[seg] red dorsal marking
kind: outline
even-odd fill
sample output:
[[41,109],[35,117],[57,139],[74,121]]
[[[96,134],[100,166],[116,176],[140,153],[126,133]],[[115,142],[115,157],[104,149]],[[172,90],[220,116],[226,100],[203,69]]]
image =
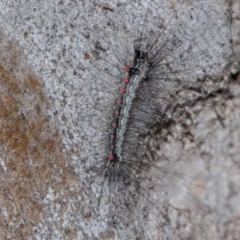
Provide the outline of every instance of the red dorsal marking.
[[117,128],[117,122],[113,121],[112,123],[112,127],[115,128]]
[[131,67],[132,66],[126,65],[124,68],[125,73],[126,72],[130,72],[129,71]]
[[123,82],[127,84],[130,82],[130,76],[128,75],[123,78]]
[[114,161],[114,154],[113,153],[109,153],[108,157],[108,161]]
[[121,105],[123,100],[122,101],[122,97],[117,97],[116,99],[116,103],[119,105]]
[[123,85],[122,87],[120,87],[119,91],[122,95],[123,94],[126,92],[126,89]]
[[120,115],[120,111],[118,110],[114,110],[114,114],[115,116],[119,116]]

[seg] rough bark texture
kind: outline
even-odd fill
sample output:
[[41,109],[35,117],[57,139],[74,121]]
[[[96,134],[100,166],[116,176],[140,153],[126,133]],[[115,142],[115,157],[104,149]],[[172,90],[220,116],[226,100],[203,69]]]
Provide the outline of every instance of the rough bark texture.
[[[129,3],[113,1],[110,5],[102,1],[17,1],[1,0],[0,7],[0,157],[0,239],[147,239],[236,239],[240,239],[240,152],[240,85],[240,4],[238,0],[228,1],[213,1],[214,11],[208,13],[219,18],[220,33],[216,35],[210,51],[215,50],[223,53],[227,56],[231,54],[227,42],[232,36],[233,57],[224,59],[226,67],[212,68],[213,73],[207,74],[197,87],[212,89],[228,88],[230,91],[219,91],[207,101],[211,107],[202,108],[204,101],[199,104],[201,111],[191,116],[177,112],[175,118],[179,116],[179,121],[172,129],[177,130],[163,139],[158,133],[159,128],[149,135],[148,154],[157,158],[164,153],[166,166],[170,166],[169,160],[175,170],[193,177],[188,185],[181,178],[168,178],[175,184],[179,184],[180,190],[156,180],[147,182],[152,186],[144,194],[152,201],[143,200],[143,205],[136,210],[135,227],[117,226],[109,231],[104,216],[105,209],[97,209],[98,187],[90,184],[88,167],[98,159],[98,149],[102,147],[100,139],[102,124],[107,118],[101,105],[106,100],[111,113],[111,103],[107,97],[106,87],[115,88],[104,83],[101,77],[102,73],[95,67],[97,59],[107,58],[111,49],[108,45],[113,29],[112,24],[114,13],[119,21],[116,27],[123,31],[122,21],[131,31],[131,22],[126,19],[141,15],[145,17],[143,10],[151,5],[152,17],[161,16],[161,20],[166,24],[174,12],[183,11],[185,7],[194,6],[196,1],[161,1],[148,6],[144,1]],[[208,65],[218,65],[218,55],[209,59]],[[199,178],[204,179],[203,188],[197,188]],[[222,42],[223,38],[225,42],[221,45],[223,50],[218,49],[217,41]],[[230,22],[232,35],[227,31]],[[183,197],[183,190],[191,194]],[[200,1],[204,5],[207,1]],[[193,112],[190,106],[189,113]],[[213,194],[208,189],[214,190]]]

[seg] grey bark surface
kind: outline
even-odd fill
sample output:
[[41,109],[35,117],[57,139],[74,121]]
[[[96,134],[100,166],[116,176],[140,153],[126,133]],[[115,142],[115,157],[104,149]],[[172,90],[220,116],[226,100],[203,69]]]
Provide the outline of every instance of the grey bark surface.
[[[124,1],[113,1],[109,3],[102,1],[8,1],[2,0],[0,4],[1,50],[1,77],[0,88],[2,110],[13,98],[17,107],[1,111],[0,172],[0,239],[147,239],[240,239],[240,233],[240,151],[240,88],[239,84],[240,48],[240,3],[236,0],[230,3],[224,0],[208,1],[165,1],[157,2],[135,1],[131,3]],[[104,82],[102,70],[97,67],[111,59],[111,45],[117,36],[122,36],[122,31],[134,32],[132,19],[139,18],[146,20],[145,9],[150,9],[152,19],[160,17],[164,24],[176,24],[170,19],[178,12],[184,13],[184,9],[196,8],[202,4],[199,12],[209,8],[208,15],[215,20],[221,32],[209,36],[207,45],[199,45],[203,49],[209,48],[209,59],[200,59],[200,65],[207,69],[207,74],[200,71],[184,80],[190,83],[203,79],[196,87],[209,92],[227,87],[230,91],[219,91],[213,97],[205,100],[211,104],[204,107],[204,101],[195,105],[201,109],[190,117],[175,112],[174,118],[179,114],[178,123],[167,131],[174,131],[163,139],[156,131],[148,135],[147,153],[157,159],[165,156],[162,166],[192,177],[187,182],[170,175],[168,179],[180,189],[158,179],[147,179],[144,195],[148,198],[142,196],[132,218],[136,227],[121,225],[109,230],[107,223],[106,206],[97,207],[100,185],[92,182],[89,166],[96,163],[99,157],[99,153],[104,147],[100,137],[108,120],[107,111],[111,114],[112,102],[108,89],[117,89],[118,85],[110,81]],[[16,125],[24,123],[21,131],[26,133],[26,147],[15,143],[12,139],[20,139],[21,144],[24,138],[2,134],[11,119],[17,119]],[[195,34],[199,39],[207,30],[206,25],[198,24],[199,28],[184,32],[187,26],[180,24],[182,31],[188,37]],[[37,84],[37,88],[30,84],[26,87],[24,78],[34,73],[41,84]],[[10,79],[17,79],[18,90],[13,90],[15,80]],[[193,94],[190,90],[182,92],[187,96]],[[36,146],[38,155],[33,155],[32,150]],[[6,71],[11,74],[11,78],[6,78]],[[190,115],[194,110],[189,106]],[[229,58],[233,47],[233,57]],[[29,128],[37,133],[31,134]],[[23,171],[30,168],[37,170]],[[10,118],[11,114],[18,117]],[[227,57],[220,59],[219,55]],[[196,186],[203,185],[203,189]]]

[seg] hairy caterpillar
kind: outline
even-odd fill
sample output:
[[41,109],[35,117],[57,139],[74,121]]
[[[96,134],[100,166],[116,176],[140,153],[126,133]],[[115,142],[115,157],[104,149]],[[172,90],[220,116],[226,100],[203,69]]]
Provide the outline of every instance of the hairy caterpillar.
[[[106,149],[101,145],[104,151],[99,150],[101,162],[95,162],[95,170],[100,177],[100,189],[99,200],[105,199],[105,203],[108,207],[108,214],[103,219],[109,217],[110,225],[128,226],[135,220],[131,215],[134,208],[138,213],[139,209],[135,206],[140,195],[142,195],[149,200],[141,184],[143,180],[149,178],[153,185],[156,179],[167,183],[184,192],[186,199],[196,205],[195,200],[191,200],[192,195],[177,186],[164,176],[167,173],[182,179],[184,175],[159,166],[154,163],[164,157],[160,155],[157,161],[155,156],[146,156],[152,153],[146,150],[146,140],[152,131],[163,133],[167,125],[178,121],[174,116],[176,109],[196,104],[199,98],[206,99],[215,94],[217,89],[203,93],[200,89],[184,99],[175,91],[197,89],[194,79],[201,78],[201,73],[196,73],[204,68],[198,61],[204,59],[208,54],[205,49],[200,46],[201,41],[208,41],[218,35],[218,29],[210,16],[207,21],[212,23],[206,27],[212,33],[203,38],[202,33],[196,32],[191,36],[184,35],[175,26],[170,32],[162,26],[158,31],[136,22],[133,28],[137,29],[130,40],[121,33],[116,38],[119,42],[111,42],[112,45],[117,44],[113,51],[115,59],[106,62],[111,62],[106,68],[109,75],[103,78],[112,78],[123,79],[118,93],[114,92],[116,98],[113,105],[112,119],[109,123],[109,129],[105,128],[105,138]],[[185,14],[189,13],[190,19],[194,18],[189,8]],[[205,21],[199,23],[198,28],[204,27]],[[119,69],[120,75],[113,71],[114,67]],[[207,16],[202,12],[198,20]],[[205,66],[205,71],[210,70],[209,66]],[[177,21],[176,26],[183,23]],[[189,82],[191,75],[193,83]],[[125,45],[126,51],[122,50]],[[105,115],[110,114],[105,111]]]
[[[71,153],[69,161],[74,167],[79,179],[80,188],[89,184],[89,178],[84,176],[81,169],[93,164],[97,169],[106,159],[102,155],[108,142],[101,141],[101,137],[96,137],[96,133],[100,135],[108,135],[109,124],[113,104],[122,75],[118,78],[103,75],[107,62],[111,61],[111,54],[116,55],[121,59],[127,60],[129,55],[122,56],[126,49],[132,49],[134,43],[128,39],[140,39],[138,42],[149,43],[150,39],[154,41],[157,37],[153,35],[166,28],[165,40],[176,30],[174,40],[178,39],[182,41],[168,42],[169,54],[174,49],[180,53],[181,46],[186,65],[181,65],[184,61],[176,61],[177,52],[168,56],[170,63],[171,56],[175,60],[173,68],[177,68],[180,75],[178,76],[185,88],[192,87],[190,96],[184,96],[181,100],[192,99],[192,93],[202,96],[205,90],[199,93],[194,90],[197,78],[202,79],[206,76],[219,71],[215,68],[216,62],[208,64],[211,54],[216,50],[219,61],[227,62],[222,57],[223,53],[218,52],[218,45],[215,41],[221,35],[215,26],[217,16],[209,12],[208,26],[204,27],[203,22],[194,25],[199,28],[191,35],[192,23],[183,28],[185,22],[180,19],[176,22],[169,20],[157,25],[159,28],[151,33],[151,19],[141,16],[146,10],[143,3],[137,3],[115,6],[97,5],[98,13],[94,12],[95,3],[72,2],[68,5],[64,3],[57,5],[45,2],[38,4],[27,5],[26,11],[21,11],[21,17],[29,28],[20,29],[19,37],[22,31],[26,37],[25,41],[29,49],[27,56],[28,61],[45,80],[45,87],[50,97],[54,96],[53,113],[57,110],[56,119],[63,134],[64,152]],[[174,226],[173,221],[166,222],[167,217],[176,214],[173,209],[166,213],[167,206],[160,205],[165,201],[159,195],[158,181],[157,177],[150,179],[153,174],[149,169],[150,162],[142,166],[148,171],[148,179],[142,181],[135,177],[130,179],[150,186],[141,186],[144,192],[129,191],[119,185],[119,189],[112,185],[112,195],[103,196],[100,192],[105,190],[102,177],[96,196],[107,203],[99,206],[100,218],[93,217],[91,204],[97,200],[92,197],[85,197],[84,193],[68,196],[68,202],[72,204],[76,217],[73,223],[78,234],[76,239],[93,238],[104,238],[135,239],[145,229],[139,229],[138,222],[138,216],[131,216],[131,207],[138,210],[144,218],[144,209],[134,207],[135,202],[131,200],[148,194],[147,189],[154,189],[150,200],[154,198],[154,191],[157,199],[153,202],[154,208],[164,212],[153,219],[153,224],[157,225],[161,231],[158,220],[165,219],[164,234],[168,234],[170,228],[177,232],[178,227]],[[134,120],[134,130],[148,137],[140,142],[149,149],[146,153],[153,162],[159,161],[162,151],[167,155],[163,142],[157,154],[152,154],[151,148],[159,144],[157,138],[162,137],[159,131],[160,127],[153,123],[160,122],[159,114],[152,115],[157,109],[158,113],[161,108],[155,102],[168,103],[175,99],[176,88],[180,87],[177,81],[170,81],[167,89],[162,88],[161,93],[167,92],[166,96],[157,97],[161,88],[147,83],[140,88],[142,92],[139,96],[139,105],[135,106],[136,112],[139,108],[143,114],[134,113],[142,118],[138,125]],[[169,9],[165,6],[172,3],[162,2],[160,7],[158,2],[151,8],[156,9],[163,9],[163,14],[152,12],[154,17],[164,19],[166,15],[173,16],[177,1]],[[136,28],[136,22],[132,29],[127,29],[123,23],[128,22],[132,23],[130,11],[139,15],[135,20],[142,19],[148,21]],[[111,25],[112,18],[107,16],[108,9],[112,9],[116,17],[116,9],[120,9],[119,16],[124,16],[124,20],[120,20],[116,30],[113,30],[116,25]],[[112,235],[106,235],[107,224],[116,226],[119,236],[113,231]],[[34,25],[46,27],[39,34],[32,31]],[[119,32],[120,41],[108,38],[114,31]],[[140,148],[134,159],[138,160],[146,159]],[[141,101],[146,105],[146,100],[152,107],[149,115],[149,107],[143,115],[145,105],[139,106]],[[145,124],[152,125],[158,130],[151,130],[149,136]],[[110,74],[115,75],[117,66],[106,69]],[[105,58],[101,66],[94,69],[98,63],[93,60]],[[131,224],[131,219],[136,222],[136,227],[128,229],[127,224]],[[185,12],[183,6],[179,8],[186,15],[191,6],[190,2],[182,1],[186,4],[190,4],[189,8]],[[127,154],[132,156],[133,147],[129,144]],[[102,25],[98,24],[99,14],[103,16]],[[37,8],[38,18],[34,17],[33,7]],[[50,238],[57,238],[57,233],[51,233]],[[145,34],[143,42],[139,37],[141,33]],[[206,82],[197,81],[203,88]],[[154,167],[159,177],[160,168]],[[89,195],[96,190],[93,185]],[[209,92],[218,88],[217,83]],[[136,144],[131,139],[127,138],[129,143]],[[196,10],[201,3],[193,5]],[[63,32],[64,26],[70,34]],[[71,14],[65,16],[65,13],[70,10]],[[216,29],[208,34],[208,29]],[[206,45],[201,45],[205,37]],[[191,52],[191,47],[199,47]],[[59,212],[58,216],[63,220],[63,216]],[[89,14],[84,14],[83,9],[87,10]],[[112,213],[108,214],[109,204]],[[58,35],[62,41],[56,41]],[[24,5],[20,4],[20,8],[24,9]],[[83,231],[88,235],[80,235]],[[103,128],[101,123],[106,120]],[[173,74],[170,79],[176,79]],[[147,206],[153,206],[147,201]],[[180,235],[175,232],[175,238]],[[151,91],[147,94],[148,86]],[[179,156],[180,152],[172,155]],[[44,38],[37,38],[43,34]],[[96,111],[87,111],[88,108]],[[174,151],[178,150],[175,144]],[[187,172],[192,171],[190,166]],[[130,205],[121,205],[123,202]],[[148,208],[145,212],[147,218]],[[185,32],[185,27],[190,32]],[[143,178],[147,175],[144,171]],[[36,46],[42,50],[39,52]],[[92,71],[96,74],[88,74]],[[173,159],[169,155],[167,159]],[[137,195],[131,197],[131,193]],[[50,22],[52,16],[54,21]],[[71,212],[66,210],[65,214]],[[189,235],[193,234],[191,229]],[[42,45],[41,41],[47,44]],[[186,89],[186,94],[190,93]],[[147,95],[146,99],[141,99]],[[137,169],[137,165],[132,166]],[[51,206],[55,206],[52,201]],[[15,31],[19,30],[15,27]],[[116,51],[118,47],[120,51]],[[205,58],[209,53],[209,57]]]

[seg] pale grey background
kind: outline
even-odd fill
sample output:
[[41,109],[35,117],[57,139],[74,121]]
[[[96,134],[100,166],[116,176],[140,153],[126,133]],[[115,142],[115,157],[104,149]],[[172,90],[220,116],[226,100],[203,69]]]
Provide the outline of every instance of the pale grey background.
[[[99,1],[45,1],[1,1],[0,5],[1,15],[0,20],[2,29],[10,39],[14,39],[22,47],[24,54],[24,63],[34,71],[44,84],[44,92],[50,100],[51,104],[47,111],[52,123],[56,125],[61,137],[62,149],[66,156],[66,164],[73,167],[78,181],[70,194],[66,195],[64,191],[56,190],[49,184],[48,192],[41,196],[43,212],[41,222],[37,225],[33,225],[31,234],[27,233],[21,237],[14,232],[14,226],[10,222],[3,226],[11,239],[135,239],[140,230],[127,228],[108,233],[105,220],[101,220],[101,210],[98,218],[92,211],[96,205],[97,187],[93,185],[90,189],[87,185],[89,174],[85,169],[96,160],[98,151],[102,148],[99,135],[102,131],[102,123],[106,118],[103,103],[111,109],[111,97],[108,96],[107,87],[112,88],[107,81],[105,84],[97,67],[98,63],[96,59],[108,58],[111,53],[110,43],[114,42],[114,32],[122,31],[121,20],[127,27],[126,33],[133,31],[131,21],[135,16],[144,18],[144,11],[149,8],[155,18],[160,15],[165,24],[169,22],[174,25],[171,20],[175,12],[183,11],[191,5],[197,9],[200,4],[211,10],[209,14],[213,16],[221,30],[210,42],[209,49],[213,56],[206,65],[214,65],[213,74],[209,70],[208,74],[219,81],[209,80],[209,89],[220,85],[214,83],[225,82],[230,78],[230,68],[224,71],[222,67],[226,61],[231,62],[227,57],[231,50],[228,45],[228,41],[231,37],[229,29],[231,13],[236,19],[231,27],[234,34],[235,62],[239,59],[239,33],[236,29],[239,24],[240,7],[237,1],[232,5],[234,12],[229,11],[229,4],[224,1],[201,1],[197,3],[193,1],[183,1],[183,6],[175,1],[156,1],[149,4],[144,1],[113,1],[108,5],[114,12],[103,9],[107,2]],[[206,206],[210,209],[207,213],[193,205],[174,188],[160,182],[155,183],[161,191],[150,191],[149,195],[156,207],[148,207],[151,220],[143,225],[151,239],[205,239],[238,239],[240,235],[238,227],[240,223],[240,203],[239,185],[240,181],[239,162],[239,144],[240,132],[239,128],[240,90],[237,79],[229,85],[233,96],[226,99],[219,95],[216,99],[216,108],[220,111],[224,121],[224,129],[215,118],[214,111],[207,109],[195,121],[196,128],[193,127],[194,142],[179,138],[178,133],[162,143],[166,150],[165,155],[174,162],[175,169],[188,175],[206,180],[205,187],[220,192],[221,197],[210,193],[206,189],[200,190],[192,186],[185,190],[200,199],[197,205]],[[60,207],[55,202],[56,197],[62,199],[65,207],[63,211],[58,211]],[[105,51],[95,48],[98,40]],[[194,29],[192,34],[203,31],[200,24],[199,30]],[[210,125],[204,123],[211,118],[215,119]],[[223,65],[217,65],[216,70],[214,64],[223,61]],[[28,221],[21,216],[19,222]],[[178,182],[183,190],[186,185]],[[226,45],[220,49],[222,41]],[[107,24],[116,21],[114,26]],[[226,59],[219,57],[219,51],[221,56],[226,56]],[[4,167],[4,156],[2,156],[2,163]],[[192,77],[188,81],[195,81]],[[217,53],[214,58],[214,49]],[[208,8],[208,4],[214,8]],[[64,229],[70,229],[67,233]]]

